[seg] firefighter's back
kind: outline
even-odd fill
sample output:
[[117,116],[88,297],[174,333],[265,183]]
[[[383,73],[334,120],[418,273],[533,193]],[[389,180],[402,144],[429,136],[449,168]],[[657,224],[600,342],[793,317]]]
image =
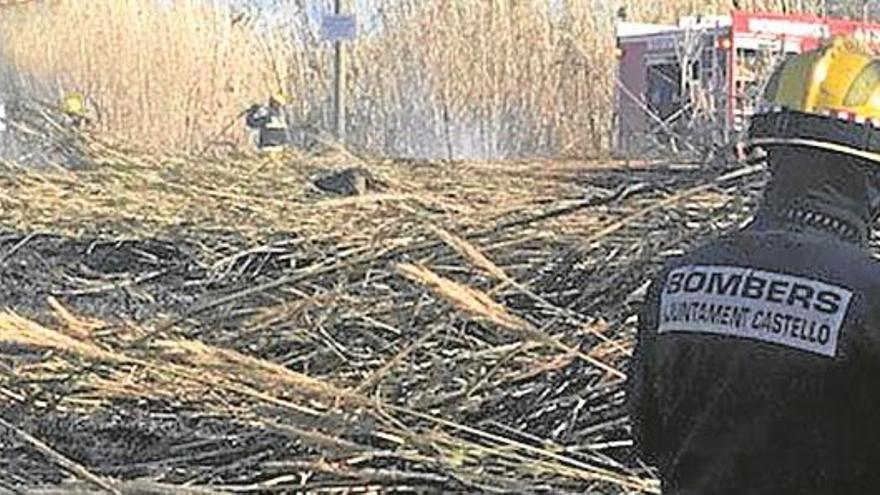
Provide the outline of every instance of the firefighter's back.
[[789,230],[779,225],[759,225],[714,242],[669,263],[652,291],[646,308],[644,328],[655,332],[651,366],[660,427],[658,443],[667,447],[659,456],[669,494],[683,489],[702,494],[844,494],[871,493],[880,486],[880,468],[872,461],[880,458],[880,420],[874,416],[880,409],[880,354],[877,343],[880,332],[880,266],[859,247],[826,234]]

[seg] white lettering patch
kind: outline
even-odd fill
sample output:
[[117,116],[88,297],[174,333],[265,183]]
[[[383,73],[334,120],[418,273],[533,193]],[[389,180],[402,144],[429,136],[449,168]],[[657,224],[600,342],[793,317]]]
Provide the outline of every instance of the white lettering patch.
[[738,337],[773,343],[830,357],[836,356],[840,330],[853,293],[844,288],[801,277],[740,267],[691,265],[675,269],[668,274],[660,299],[659,333],[674,332],[696,332]]

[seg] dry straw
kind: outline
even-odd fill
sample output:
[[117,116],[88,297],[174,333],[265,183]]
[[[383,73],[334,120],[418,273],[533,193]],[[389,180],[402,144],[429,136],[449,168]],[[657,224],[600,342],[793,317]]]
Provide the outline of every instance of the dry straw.
[[[577,0],[516,2],[509,0],[374,0],[361,14],[362,37],[353,45],[347,98],[350,143],[378,153],[462,157],[599,154],[609,148],[611,137],[616,64],[613,33],[616,16],[625,12],[629,21],[673,22],[681,15],[723,13],[735,7],[732,1]],[[281,90],[293,96],[288,111],[298,143],[331,129],[332,52],[317,34],[314,2],[282,0],[275,14],[265,19],[216,1],[61,0],[0,9],[0,77],[7,62],[5,84],[29,95],[54,100],[62,91],[83,90],[94,104],[100,130],[142,145],[181,149],[244,143],[245,135],[239,116],[247,106]],[[752,0],[735,3],[745,10],[778,10],[789,5],[785,0]],[[801,2],[805,10],[819,12],[821,0]]]
[[[525,2],[463,0],[458,2],[375,1],[376,11],[363,15],[365,35],[352,48],[350,85],[347,89],[352,143],[374,151],[445,156],[482,156],[595,152],[608,144],[612,95],[607,81],[613,71],[611,17],[578,6],[581,2],[569,2],[569,17],[554,15],[551,1]],[[313,31],[314,20],[300,2],[282,2],[283,22],[267,23],[236,13],[226,3],[189,1],[154,3],[131,0],[96,0],[88,3],[66,0],[4,10],[0,20],[0,47],[12,70],[7,79],[25,93],[52,100],[64,91],[81,90],[94,102],[100,129],[114,136],[150,146],[198,149],[217,140],[241,144],[244,136],[236,116],[250,104],[281,88],[293,97],[289,110],[296,137],[330,128],[331,52]],[[589,60],[571,50],[565,33],[574,33],[590,51]]]

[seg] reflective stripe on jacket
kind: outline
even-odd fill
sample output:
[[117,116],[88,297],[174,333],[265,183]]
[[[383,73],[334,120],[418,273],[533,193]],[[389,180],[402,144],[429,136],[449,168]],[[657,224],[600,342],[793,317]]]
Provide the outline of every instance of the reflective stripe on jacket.
[[628,400],[635,442],[644,459],[659,467],[665,492],[713,495],[778,494],[819,495],[876,493],[880,486],[880,419],[876,416],[880,408],[880,264],[860,247],[826,233],[764,221],[669,261],[653,282],[639,320],[639,334],[631,367]]

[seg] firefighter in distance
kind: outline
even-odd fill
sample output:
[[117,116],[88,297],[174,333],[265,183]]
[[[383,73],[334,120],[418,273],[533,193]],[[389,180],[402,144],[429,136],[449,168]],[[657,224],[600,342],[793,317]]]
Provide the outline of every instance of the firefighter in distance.
[[288,128],[284,114],[284,106],[287,102],[287,97],[280,93],[270,96],[266,104],[253,104],[245,113],[245,122],[248,128],[253,132],[256,146],[259,151],[266,154],[276,154],[282,151],[289,141]]

